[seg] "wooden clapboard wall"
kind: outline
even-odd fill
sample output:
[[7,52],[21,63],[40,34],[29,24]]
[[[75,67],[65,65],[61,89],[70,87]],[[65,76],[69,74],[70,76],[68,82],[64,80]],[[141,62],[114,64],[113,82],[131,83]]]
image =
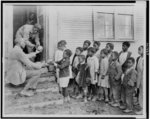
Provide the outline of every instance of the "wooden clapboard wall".
[[92,17],[92,9],[91,7],[83,6],[82,7],[78,6],[75,6],[71,7],[66,7],[59,9],[58,20],[58,40],[66,40],[67,42],[67,47],[71,49],[74,53],[76,47],[81,46],[82,48],[83,43],[85,40],[89,40],[91,41],[93,40]]

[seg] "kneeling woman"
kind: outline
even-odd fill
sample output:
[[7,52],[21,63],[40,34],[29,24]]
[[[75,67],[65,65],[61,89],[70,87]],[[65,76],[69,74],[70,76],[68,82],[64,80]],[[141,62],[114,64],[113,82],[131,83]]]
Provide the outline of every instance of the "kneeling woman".
[[32,90],[35,90],[38,82],[39,82],[41,73],[47,72],[47,69],[45,68],[41,68],[46,66],[46,63],[37,62],[35,63],[33,62],[28,58],[35,57],[37,53],[39,53],[40,52],[35,52],[31,54],[25,54],[23,51],[23,49],[26,45],[23,39],[21,38],[16,38],[15,41],[15,45],[10,54],[8,58],[8,67],[6,77],[6,82],[12,84],[16,86],[21,84],[26,83],[25,87],[24,88],[20,93],[21,95],[30,96],[34,95],[34,91]]

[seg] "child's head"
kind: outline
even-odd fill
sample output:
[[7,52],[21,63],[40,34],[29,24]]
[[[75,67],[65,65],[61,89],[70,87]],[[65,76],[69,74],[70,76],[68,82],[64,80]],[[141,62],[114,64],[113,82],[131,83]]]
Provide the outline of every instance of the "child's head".
[[62,41],[59,41],[57,45],[58,49],[63,50],[65,50],[67,42],[64,40],[60,40]]
[[82,47],[77,47],[75,53],[76,55],[80,55],[82,53],[83,49]]
[[92,57],[95,53],[95,48],[91,47],[89,48],[88,49],[88,56]]
[[108,50],[106,49],[102,49],[101,52],[101,57],[104,58],[108,55]]
[[88,48],[91,44],[92,43],[88,40],[84,41],[83,45],[83,49],[85,50],[89,49]]
[[78,60],[79,58],[79,63],[83,63],[84,62],[86,58],[85,55],[79,55]]
[[135,59],[132,57],[131,57],[127,59],[127,67],[129,68],[133,66],[134,66],[135,62]]
[[120,54],[116,51],[115,51],[113,52],[112,52],[111,56],[113,61],[116,61],[118,59],[119,55]]
[[71,57],[72,53],[70,49],[66,49],[63,53],[63,58],[67,58]]
[[93,46],[96,50],[98,50],[100,46],[100,42],[98,41],[94,41]]
[[114,44],[111,43],[107,43],[106,46],[106,50],[107,48],[108,52],[111,52],[114,48]]
[[127,51],[130,46],[130,43],[126,41],[127,42],[123,42],[122,45],[122,49],[125,53]]
[[144,48],[142,44],[138,49],[138,54],[141,56],[143,56],[144,50]]

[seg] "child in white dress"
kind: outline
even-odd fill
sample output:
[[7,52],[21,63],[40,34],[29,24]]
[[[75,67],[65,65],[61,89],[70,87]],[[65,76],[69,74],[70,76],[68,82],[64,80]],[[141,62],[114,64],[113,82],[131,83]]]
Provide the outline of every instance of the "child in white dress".
[[[63,59],[63,53],[66,47],[66,43],[67,44],[65,40],[60,40],[62,41],[59,41],[57,45],[57,49],[55,53],[55,57],[54,61],[57,62]],[[59,84],[59,70],[60,69],[56,68],[56,73],[57,83]],[[59,90],[61,94],[61,89],[59,85],[59,89]]]
[[100,74],[99,78],[98,85],[100,88],[99,87],[101,95],[99,96],[101,96],[100,99],[101,101],[103,98],[103,94],[105,94],[105,102],[108,102],[109,101],[108,96],[108,88],[110,88],[108,77],[107,70],[108,72],[109,63],[108,58],[107,54],[108,56],[108,51],[106,49],[102,49],[101,52],[101,56],[102,58],[100,64]]
[[98,58],[94,55],[95,53],[95,49],[92,47],[91,46],[88,50],[88,56],[89,56],[87,60],[87,63],[90,70],[91,79],[91,83],[89,87],[88,86],[89,90],[89,96],[88,100],[91,100],[92,98],[92,101],[96,101],[97,92],[96,88],[97,90],[96,86],[98,79],[97,80],[98,75],[97,77],[99,68],[99,63]]

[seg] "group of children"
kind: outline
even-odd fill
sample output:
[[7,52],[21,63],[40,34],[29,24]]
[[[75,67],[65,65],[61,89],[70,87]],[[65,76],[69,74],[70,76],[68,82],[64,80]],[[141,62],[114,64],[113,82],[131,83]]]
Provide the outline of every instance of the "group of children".
[[[59,85],[60,91],[64,97],[64,102],[70,102],[70,95],[68,92],[68,86],[70,81],[71,81],[74,89],[72,97],[76,99],[84,98],[84,102],[91,101],[100,101],[104,100],[106,104],[107,103],[114,107],[118,107],[127,113],[133,111],[133,96],[136,91],[136,94],[140,92],[139,98],[139,100],[143,100],[140,97],[143,93],[142,91],[143,71],[143,46],[139,46],[138,52],[140,56],[137,58],[137,62],[135,62],[135,58],[131,57],[132,53],[128,51],[130,44],[129,42],[122,42],[122,50],[119,54],[117,51],[113,51],[114,47],[113,43],[107,43],[104,49],[100,50],[100,45],[101,45],[99,41],[93,41],[93,47],[90,48],[91,42],[87,40],[83,42],[83,47],[77,47],[71,63],[70,58],[72,54],[72,51],[66,48],[66,41],[64,40],[58,42],[58,48],[55,54],[55,61],[53,62],[56,67],[56,73],[57,81]],[[143,101],[139,101],[140,104]],[[136,68],[135,66],[136,63]]]

